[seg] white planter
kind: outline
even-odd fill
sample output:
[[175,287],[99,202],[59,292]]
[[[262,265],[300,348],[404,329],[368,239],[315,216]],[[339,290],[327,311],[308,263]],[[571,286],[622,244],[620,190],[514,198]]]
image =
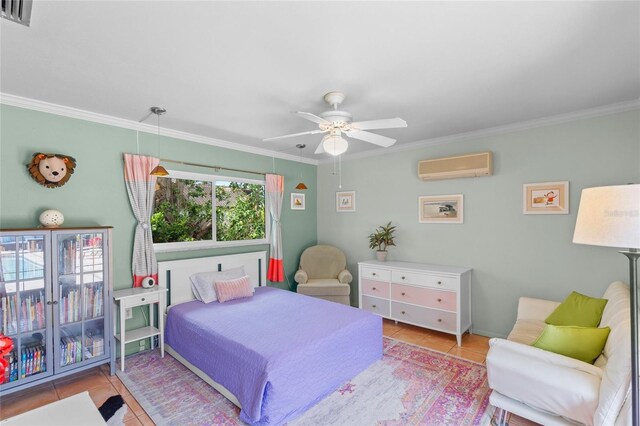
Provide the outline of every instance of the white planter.
[[376,256],[378,261],[385,261],[386,257],[388,252],[386,251],[376,251]]

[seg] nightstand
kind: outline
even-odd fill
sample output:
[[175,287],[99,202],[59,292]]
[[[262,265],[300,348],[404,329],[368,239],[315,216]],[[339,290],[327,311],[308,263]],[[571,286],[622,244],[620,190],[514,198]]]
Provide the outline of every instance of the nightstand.
[[[139,287],[113,291],[114,307],[114,330],[116,330],[115,324],[116,318],[119,318],[119,326],[120,334],[116,334],[115,337],[120,343],[120,357],[121,371],[125,370],[125,346],[128,343],[159,336],[159,344],[161,353],[161,357],[164,357],[164,322],[162,318],[158,318],[158,329],[154,325],[154,313],[153,304],[159,304],[159,312],[163,311],[167,289],[156,286],[147,289]],[[127,309],[144,305],[148,306],[149,316],[149,326],[139,328],[131,330],[126,330],[126,322],[125,313]],[[119,308],[119,315],[116,315],[116,308]]]

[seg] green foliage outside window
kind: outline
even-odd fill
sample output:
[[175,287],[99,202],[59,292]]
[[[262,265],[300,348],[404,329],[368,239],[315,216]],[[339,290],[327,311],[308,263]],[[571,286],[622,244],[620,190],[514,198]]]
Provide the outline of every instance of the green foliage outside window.
[[217,184],[216,189],[216,241],[227,241],[261,239],[265,239],[265,197],[263,185],[234,182],[230,182],[228,186]]
[[[181,179],[159,178],[155,196],[155,208],[151,218],[151,223],[154,243],[178,242],[212,240],[212,182]],[[261,239],[265,238],[265,206],[264,185],[238,182],[224,182],[218,181],[216,187],[216,241],[229,241]]]

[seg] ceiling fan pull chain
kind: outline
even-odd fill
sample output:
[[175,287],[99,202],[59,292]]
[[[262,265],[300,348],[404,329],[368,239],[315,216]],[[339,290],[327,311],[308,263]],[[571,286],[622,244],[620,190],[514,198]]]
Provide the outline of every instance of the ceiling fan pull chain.
[[342,176],[341,167],[341,156],[338,156],[338,165],[339,183],[339,189],[342,189],[342,185],[341,180]]

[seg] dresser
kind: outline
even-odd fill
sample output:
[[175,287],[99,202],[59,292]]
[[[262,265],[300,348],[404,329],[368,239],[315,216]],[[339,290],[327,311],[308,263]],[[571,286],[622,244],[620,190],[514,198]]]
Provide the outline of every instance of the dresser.
[[456,335],[458,345],[461,346],[461,337],[464,332],[471,329],[471,268],[392,261],[383,262],[371,260],[359,262],[359,307],[389,319]]

